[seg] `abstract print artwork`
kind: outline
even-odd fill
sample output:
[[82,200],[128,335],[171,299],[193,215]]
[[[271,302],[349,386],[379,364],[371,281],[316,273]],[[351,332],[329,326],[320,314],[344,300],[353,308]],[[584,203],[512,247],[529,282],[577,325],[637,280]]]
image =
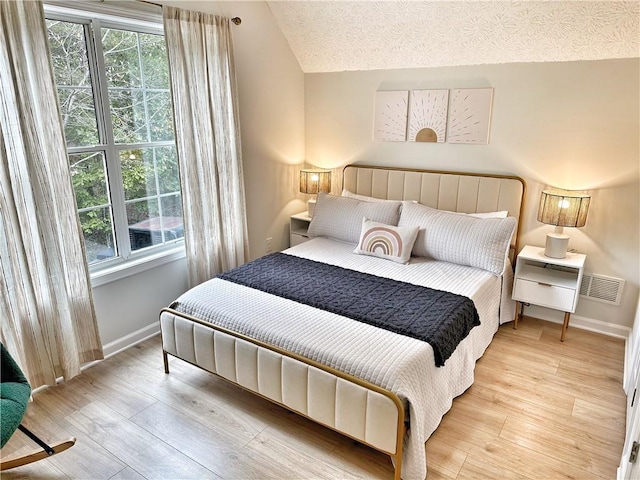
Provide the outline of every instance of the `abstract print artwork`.
[[376,91],[375,106],[374,135],[374,140],[381,141],[397,141],[401,142],[406,141],[408,105],[408,91]]
[[449,95],[449,90],[413,90],[411,94],[409,120],[409,141],[422,142],[436,142],[441,143],[445,141],[447,125],[447,115]]
[[480,89],[455,89],[451,91],[451,99],[449,112],[448,143],[477,144],[488,144],[489,138],[489,130],[493,92],[493,88],[482,88]]

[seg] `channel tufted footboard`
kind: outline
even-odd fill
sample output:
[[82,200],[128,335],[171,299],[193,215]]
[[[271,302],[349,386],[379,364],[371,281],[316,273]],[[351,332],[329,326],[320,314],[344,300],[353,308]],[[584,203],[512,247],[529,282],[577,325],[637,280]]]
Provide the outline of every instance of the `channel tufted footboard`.
[[170,308],[164,308],[160,314],[165,372],[169,374],[168,355],[174,356],[199,367],[258,395],[385,453],[390,455],[395,465],[395,479],[400,480],[405,417],[403,403],[396,394],[365,381],[292,353],[178,312]]

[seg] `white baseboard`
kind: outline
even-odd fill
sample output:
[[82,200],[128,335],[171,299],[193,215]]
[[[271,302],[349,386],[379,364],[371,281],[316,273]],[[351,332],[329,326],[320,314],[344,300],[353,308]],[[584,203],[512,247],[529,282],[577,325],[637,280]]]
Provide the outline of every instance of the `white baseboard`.
[[[157,335],[160,333],[160,327],[158,322],[154,322],[154,323],[142,328],[103,346],[104,359],[109,358],[148,339]],[[81,367],[81,371],[83,371],[103,361],[104,360],[97,360],[85,364]],[[43,385],[32,390],[32,395],[49,387],[49,385]],[[56,384],[62,382],[64,378],[60,377],[56,379]]]
[[610,336],[627,340],[631,331],[629,327],[580,316],[576,315],[571,315],[570,322],[570,327],[574,327]]
[[[610,336],[627,340],[631,329],[621,325],[572,314],[570,318],[569,328],[578,328]],[[564,313],[558,311],[532,305],[525,307],[525,315],[555,323],[563,324]]]
[[156,321],[151,324],[135,331],[125,336],[104,345],[103,350],[105,359],[113,356],[120,352],[159,334],[160,332],[160,327],[159,322]]

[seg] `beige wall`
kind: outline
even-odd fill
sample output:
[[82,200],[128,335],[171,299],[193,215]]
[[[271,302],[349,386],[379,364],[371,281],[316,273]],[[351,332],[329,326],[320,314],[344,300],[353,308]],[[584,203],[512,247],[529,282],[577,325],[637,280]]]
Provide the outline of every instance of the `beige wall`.
[[[535,218],[540,191],[547,185],[571,189],[588,189],[593,197],[587,225],[580,229],[564,229],[571,236],[570,247],[587,254],[586,269],[591,272],[623,278],[627,281],[620,308],[581,298],[576,315],[631,327],[638,300],[640,268],[640,78],[640,59],[585,62],[538,63],[311,74],[305,76],[306,161],[317,165],[335,168],[350,163],[511,174],[522,176],[528,184],[523,230],[523,244],[544,245],[545,236],[553,227],[541,224]],[[494,95],[490,143],[486,145],[429,144],[406,142],[373,142],[374,93],[379,90],[494,87]],[[538,315],[561,319],[557,312],[545,311]]]

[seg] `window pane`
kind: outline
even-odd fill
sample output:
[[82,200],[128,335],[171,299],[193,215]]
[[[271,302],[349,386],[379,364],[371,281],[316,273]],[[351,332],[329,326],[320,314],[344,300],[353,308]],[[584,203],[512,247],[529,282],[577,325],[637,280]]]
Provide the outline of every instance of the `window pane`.
[[102,29],[102,41],[106,71],[107,83],[109,87],[142,87],[138,45],[138,33],[113,29]]
[[60,21],[48,20],[46,22],[55,80],[58,86],[91,86],[91,80],[88,65],[86,44],[84,26],[80,24]]
[[105,205],[109,204],[106,169],[105,160],[103,152],[86,153],[69,155],[69,159],[72,178],[78,209],[81,209]]
[[146,118],[143,92],[139,90],[110,90],[109,95],[112,120],[115,143],[140,143],[148,141],[147,128],[147,122]]
[[184,234],[182,214],[179,195],[173,195],[168,197],[162,197],[160,200],[162,207],[168,213],[159,214],[157,199],[127,203],[127,212],[129,227],[129,235],[132,251],[182,238]]
[[81,212],[79,214],[86,247],[87,260],[89,264],[115,257],[117,253],[115,245],[115,235],[110,207],[104,207]]
[[58,89],[62,118],[68,147],[94,145],[99,143],[99,138],[94,100],[91,88],[91,79],[86,49],[85,30],[83,25],[74,23],[47,20],[48,35],[54,74]]
[[160,147],[155,149],[156,155],[156,162],[158,174],[158,179],[159,189],[161,194],[167,193],[178,192],[180,191],[180,184],[177,153],[175,146],[169,147]]
[[165,241],[175,240],[184,237],[184,231],[182,215],[181,196],[179,194],[161,197],[162,227]]
[[143,198],[156,195],[157,191],[156,186],[156,178],[153,154],[153,148],[147,148],[145,149],[140,149],[121,151],[120,156],[121,164],[121,168],[126,200],[131,200]]
[[76,147],[96,145],[100,143],[96,123],[96,116],[94,102],[92,93],[90,89],[59,87],[58,92],[61,110],[61,114],[66,138],[66,143],[68,147]]
[[128,202],[126,206],[130,242],[132,251],[158,244],[163,243],[161,226],[157,199],[146,200],[133,202]]
[[169,89],[169,80],[167,56],[164,37],[160,35],[146,34],[140,34],[140,48],[142,56],[143,73],[145,84],[147,88],[162,89]]
[[[120,155],[127,202],[126,206],[130,237],[132,251],[178,239],[184,237],[181,202],[175,146],[139,149],[122,151]],[[163,195],[157,195],[158,185]]]
[[160,141],[170,141],[174,140],[171,101],[168,77],[168,65],[163,36],[110,29],[102,29],[103,46],[105,53],[106,71],[115,143],[138,143]]
[[149,117],[150,141],[170,141],[174,140],[173,123],[173,116],[171,104],[171,96],[169,92],[149,92],[147,96],[148,111]]

